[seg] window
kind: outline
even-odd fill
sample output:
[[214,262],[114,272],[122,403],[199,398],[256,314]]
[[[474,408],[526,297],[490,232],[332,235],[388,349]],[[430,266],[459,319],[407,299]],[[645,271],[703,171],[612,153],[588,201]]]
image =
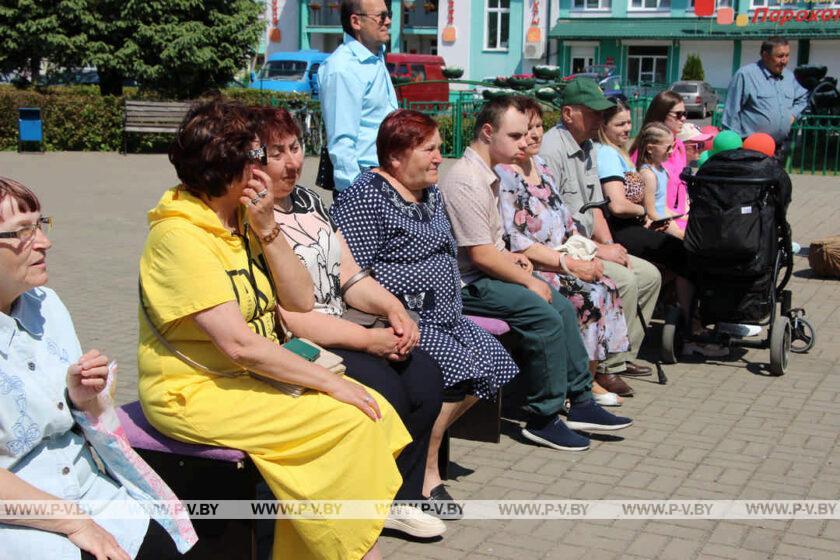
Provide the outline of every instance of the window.
[[305,74],[307,67],[307,63],[303,61],[272,61],[263,67],[259,77],[261,79],[288,81],[299,81]]
[[671,0],[631,0],[630,9],[633,10],[666,10],[671,8]]
[[507,50],[508,48],[510,29],[510,0],[486,0],[485,21],[485,50]]
[[783,3],[782,0],[750,0],[750,9],[753,9],[763,7],[779,7]]
[[611,0],[573,0],[573,10],[599,11],[607,11],[611,9]]
[[645,85],[662,84],[667,86],[667,68],[668,58],[667,47],[630,47],[628,51],[627,79],[629,84],[640,85]]

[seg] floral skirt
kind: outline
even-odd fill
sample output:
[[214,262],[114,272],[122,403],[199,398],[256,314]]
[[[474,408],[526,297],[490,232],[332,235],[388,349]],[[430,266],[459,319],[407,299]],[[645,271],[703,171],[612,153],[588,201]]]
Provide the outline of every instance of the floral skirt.
[[604,361],[608,355],[628,351],[630,346],[627,329],[627,324],[617,286],[611,279],[604,277],[599,281],[591,283],[582,281],[575,276],[543,271],[538,274],[548,283],[571,302],[577,313],[583,341],[588,353],[590,361]]

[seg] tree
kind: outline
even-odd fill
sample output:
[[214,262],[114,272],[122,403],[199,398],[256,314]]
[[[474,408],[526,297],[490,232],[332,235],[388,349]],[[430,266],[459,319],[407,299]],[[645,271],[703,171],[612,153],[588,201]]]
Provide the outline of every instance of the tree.
[[117,93],[124,77],[134,78],[145,88],[154,90],[175,98],[193,98],[210,89],[224,87],[253,54],[263,28],[260,18],[264,8],[253,0],[88,0],[93,16],[89,59],[100,71],[102,93]]
[[681,80],[689,80],[704,81],[705,77],[701,59],[700,57],[694,54],[690,54],[687,58],[685,65],[684,64]]
[[69,67],[80,65],[84,55],[87,38],[82,21],[85,17],[87,0],[0,0],[0,72],[18,72],[26,76],[33,82],[38,79],[42,62],[48,60],[55,65]]

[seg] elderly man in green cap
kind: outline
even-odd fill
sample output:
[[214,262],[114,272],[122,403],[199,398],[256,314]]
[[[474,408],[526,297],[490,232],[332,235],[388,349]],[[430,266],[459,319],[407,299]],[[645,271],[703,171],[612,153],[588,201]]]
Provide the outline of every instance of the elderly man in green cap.
[[650,368],[635,364],[631,361],[638,352],[644,337],[644,326],[650,320],[661,285],[661,274],[651,263],[628,254],[624,247],[613,242],[611,233],[601,207],[586,210],[583,206],[603,202],[604,198],[598,173],[592,139],[596,137],[602,122],[602,112],[615,106],[603,93],[595,81],[587,78],[576,78],[569,82],[564,91],[560,123],[545,134],[540,154],[546,161],[556,180],[560,197],[573,214],[578,233],[595,241],[598,246],[597,256],[604,261],[604,274],[613,279],[619,290],[626,319],[631,346],[630,352],[612,355],[599,366],[595,381],[609,391],[625,396],[632,395],[632,390],[618,375],[638,376],[651,374]]

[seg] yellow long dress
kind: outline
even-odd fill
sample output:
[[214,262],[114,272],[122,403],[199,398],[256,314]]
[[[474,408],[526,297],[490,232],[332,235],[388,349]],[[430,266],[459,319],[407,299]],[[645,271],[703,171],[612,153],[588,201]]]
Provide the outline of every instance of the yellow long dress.
[[[382,419],[375,423],[356,407],[340,402],[325,394],[311,391],[295,399],[252,377],[220,377],[196,371],[168,352],[158,341],[141,317],[138,355],[140,400],[148,420],[163,433],[178,440],[240,449],[248,453],[278,500],[393,499],[402,481],[393,458],[412,440],[395,411],[382,396],[370,389],[382,412]],[[168,190],[149,214],[150,230],[140,265],[141,280],[151,320],[174,347],[205,366],[222,372],[238,369],[215,346],[189,316],[228,301],[237,301],[244,318],[255,332],[276,341],[274,319],[275,299],[259,244],[250,244],[225,229],[213,211],[197,198],[176,188]],[[356,520],[276,520],[273,553],[276,560],[340,560],[361,558],[376,541],[384,523],[384,518]]]

